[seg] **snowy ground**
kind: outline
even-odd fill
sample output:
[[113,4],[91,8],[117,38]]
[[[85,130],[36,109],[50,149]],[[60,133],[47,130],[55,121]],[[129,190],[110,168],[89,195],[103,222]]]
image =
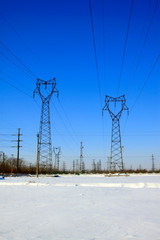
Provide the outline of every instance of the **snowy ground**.
[[30,240],[34,239],[39,240],[104,240],[123,240],[127,239],[140,240],[160,239],[160,175],[147,175],[123,177],[104,177],[104,175],[84,176],[61,176],[60,178],[46,177],[41,177],[37,179],[33,177],[6,178],[5,180],[0,180],[0,240]]

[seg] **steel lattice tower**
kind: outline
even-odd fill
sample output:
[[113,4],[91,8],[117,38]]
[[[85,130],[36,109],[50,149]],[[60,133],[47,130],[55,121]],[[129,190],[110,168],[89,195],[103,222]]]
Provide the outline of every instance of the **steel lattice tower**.
[[[115,170],[116,168],[116,166],[121,170],[125,169],[124,168],[122,153],[121,139],[120,126],[120,119],[123,110],[128,110],[128,108],[125,103],[126,103],[125,95],[119,96],[121,97],[114,98],[106,95],[105,100],[105,105],[103,109],[103,111],[106,110],[108,110],[112,120],[112,128],[111,145],[111,149],[110,166],[110,170]],[[120,111],[116,114],[113,113],[110,109],[110,104],[111,102],[117,104],[115,103],[119,102],[121,103],[121,107]]]
[[[46,170],[51,170],[52,166],[52,154],[51,135],[50,116],[50,101],[53,93],[57,93],[57,97],[58,95],[58,91],[56,88],[56,79],[54,78],[52,79],[47,81],[39,79],[37,79],[36,88],[33,94],[33,98],[35,95],[35,93],[39,94],[40,97],[42,101],[41,116],[40,120],[39,139],[39,159],[40,165],[45,167]],[[50,87],[49,92],[50,90],[49,94],[47,91],[47,87]],[[43,85],[44,89],[41,88]],[[45,94],[43,93],[41,92],[45,92]]]

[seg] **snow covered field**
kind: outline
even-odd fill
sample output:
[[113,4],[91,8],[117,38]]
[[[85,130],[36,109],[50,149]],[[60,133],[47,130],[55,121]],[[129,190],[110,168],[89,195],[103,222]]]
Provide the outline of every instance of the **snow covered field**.
[[141,240],[160,239],[160,175],[146,175],[123,177],[104,177],[104,175],[96,175],[88,176],[83,175],[79,176],[61,176],[60,178],[46,177],[35,178],[33,177],[21,177],[15,178],[9,177],[0,181],[0,240],[30,240],[34,239],[39,240],[69,240],[119,240],[130,239]]

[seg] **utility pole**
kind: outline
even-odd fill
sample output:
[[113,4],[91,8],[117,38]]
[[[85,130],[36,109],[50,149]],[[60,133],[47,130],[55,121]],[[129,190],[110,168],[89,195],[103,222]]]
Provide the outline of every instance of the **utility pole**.
[[107,164],[107,170],[110,171],[111,171],[111,164],[110,157],[108,157]]
[[4,170],[5,164],[5,155],[3,151],[3,176],[4,174],[5,168]]
[[96,166],[95,159],[93,159],[92,165],[92,169],[95,173],[96,169]]
[[75,160],[73,160],[73,172],[75,172]]
[[19,155],[20,141],[20,128],[18,128],[18,134],[17,147],[17,174],[19,171]]
[[78,159],[76,159],[76,172],[79,171],[79,166]]
[[101,171],[101,161],[100,159],[97,163],[97,171]]
[[66,170],[66,165],[64,160],[63,162],[63,166],[62,167],[64,173]]
[[[36,93],[40,96],[42,102],[41,115],[40,121],[39,138],[39,165],[40,163],[45,166],[46,172],[47,170],[51,171],[52,167],[52,154],[51,135],[50,115],[50,101],[53,93],[56,93],[58,98],[58,91],[56,88],[56,79],[54,78],[52,79],[47,81],[39,79],[37,79],[36,88],[34,92],[33,93],[33,97],[34,97]],[[47,90],[47,88],[48,86],[50,91],[48,94]]]
[[155,170],[154,157],[153,153],[152,155],[152,172],[156,171]]
[[[13,142],[17,142],[17,165],[16,174],[20,173],[19,172],[19,153],[20,147],[23,147],[21,146],[20,146],[20,142],[24,140],[20,140],[20,136],[22,136],[22,134],[20,134],[20,128],[18,128],[18,134],[13,134],[13,136],[18,136],[18,139],[17,140],[13,140]],[[14,145],[13,147],[15,147]]]
[[3,157],[2,160],[2,170],[4,176],[4,169],[5,157],[5,153],[2,151],[0,151],[0,154],[1,152]]
[[80,171],[84,170],[82,169],[83,165],[83,150],[84,146],[83,145],[81,140],[80,149]]
[[[116,170],[116,166],[121,170],[125,169],[124,168],[122,153],[121,139],[120,126],[120,118],[122,114],[123,110],[128,110],[128,106],[127,108],[126,103],[125,95],[119,96],[121,97],[114,98],[106,95],[105,100],[105,107],[104,105],[103,111],[106,110],[108,111],[111,117],[112,121],[112,127],[111,146],[111,153],[110,162],[111,170]],[[111,107],[110,104],[113,104],[113,102],[116,108],[116,103],[120,103],[121,104],[121,108],[119,112],[117,113],[113,113],[110,108]]]
[[12,167],[14,156],[12,153],[11,158],[11,162],[10,163],[11,167],[10,165],[11,169],[11,176],[12,174]]
[[39,169],[39,134],[37,134],[37,155],[36,168],[36,175],[38,179]]

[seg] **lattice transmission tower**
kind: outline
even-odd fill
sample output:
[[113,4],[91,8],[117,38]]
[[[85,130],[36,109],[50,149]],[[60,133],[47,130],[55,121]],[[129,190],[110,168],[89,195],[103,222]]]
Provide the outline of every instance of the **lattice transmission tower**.
[[[121,138],[120,127],[120,119],[123,110],[127,110],[128,112],[128,107],[126,106],[126,102],[125,95],[119,96],[121,97],[114,98],[106,95],[105,100],[105,105],[103,109],[103,111],[106,110],[108,110],[112,120],[112,128],[111,143],[111,147],[110,166],[110,170],[115,170],[117,166],[119,170],[123,170],[124,168],[122,152]],[[110,103],[114,103],[116,108],[116,103],[120,103],[121,107],[120,111],[117,113],[116,114],[111,111],[110,106],[111,108]]]
[[55,155],[55,158],[54,169],[59,171],[60,169],[59,170],[60,166],[60,161],[61,147],[53,147],[53,151]]
[[[53,93],[56,93],[58,97],[58,91],[56,88],[56,79],[54,78],[52,79],[47,81],[39,79],[37,79],[36,88],[33,94],[33,98],[37,92],[39,95],[42,101],[41,115],[40,120],[39,139],[39,161],[40,165],[44,167],[47,170],[51,170],[52,166],[52,154],[51,135],[50,115],[50,101]],[[47,90],[48,87],[48,92]]]

